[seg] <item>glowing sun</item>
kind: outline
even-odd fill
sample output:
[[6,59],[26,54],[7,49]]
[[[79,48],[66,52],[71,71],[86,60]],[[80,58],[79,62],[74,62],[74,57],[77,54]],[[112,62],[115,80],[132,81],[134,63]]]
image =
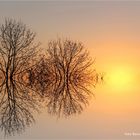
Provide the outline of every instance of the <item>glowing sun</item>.
[[132,87],[132,85],[134,81],[134,74],[132,70],[128,68],[122,67],[118,67],[120,68],[113,68],[108,75],[109,75],[108,78],[109,84],[112,88],[116,90],[117,89],[121,90],[128,89],[131,87]]

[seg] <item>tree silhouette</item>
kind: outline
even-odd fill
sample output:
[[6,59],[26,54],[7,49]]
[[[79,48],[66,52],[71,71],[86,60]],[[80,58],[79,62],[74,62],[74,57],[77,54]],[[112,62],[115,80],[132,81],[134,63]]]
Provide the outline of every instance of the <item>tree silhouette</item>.
[[4,131],[6,136],[10,135],[14,135],[16,133],[21,133],[26,127],[31,125],[35,121],[33,115],[33,111],[39,111],[39,106],[40,108],[42,102],[46,104],[48,112],[59,117],[64,116],[66,117],[74,114],[78,114],[82,112],[85,106],[87,106],[90,98],[95,95],[91,91],[90,87],[96,85],[100,77],[94,68],[92,60],[88,52],[84,49],[84,45],[82,43],[74,41],[67,39],[63,40],[59,39],[57,40],[53,40],[48,43],[46,55],[39,55],[38,46],[40,45],[35,43],[35,39],[36,35],[21,22],[18,22],[12,19],[6,19],[4,24],[0,25],[0,128]]
[[[85,104],[85,107],[88,103],[89,98],[93,95],[91,91],[87,88],[91,85],[95,86],[97,82],[95,78],[97,74],[95,70],[94,70],[92,66],[93,62],[91,58],[89,57],[89,53],[85,50],[84,49],[84,45],[83,47],[82,43],[69,40],[65,40],[57,39],[59,40],[54,40],[49,42],[47,52],[47,59],[42,59],[41,63],[37,66],[35,70],[31,70],[34,71],[31,73],[36,73],[36,75],[37,79],[41,79],[41,81],[37,80],[35,87],[38,87],[37,84],[41,86],[41,87],[45,89],[43,93],[47,100],[47,104],[48,112],[51,114],[60,116],[65,115],[63,116],[68,116],[74,114],[81,113]],[[41,83],[39,82],[43,82],[43,84]]]
[[25,73],[34,65],[35,57],[37,53],[36,48],[39,46],[34,44],[35,34],[34,32],[33,32],[25,26],[22,22],[18,22],[14,20],[10,19],[6,19],[4,25],[3,23],[0,27],[0,70],[2,77],[2,79],[0,87],[0,120],[1,124],[0,126],[2,130],[4,130],[6,135],[10,135],[15,133],[16,132],[21,132],[25,127],[27,125],[29,126],[34,120],[31,109],[32,110],[37,109],[37,104],[35,98],[37,95],[33,93],[35,92],[30,92],[31,89],[24,84],[27,79],[24,79],[24,73]]
[[55,81],[55,71],[54,71],[52,66],[53,66],[52,62],[47,58],[45,56],[41,56],[39,60],[38,61],[35,66],[28,71],[29,82],[31,86],[34,90],[39,92],[43,97],[47,95],[44,93],[52,93],[53,88],[54,84],[53,81]]

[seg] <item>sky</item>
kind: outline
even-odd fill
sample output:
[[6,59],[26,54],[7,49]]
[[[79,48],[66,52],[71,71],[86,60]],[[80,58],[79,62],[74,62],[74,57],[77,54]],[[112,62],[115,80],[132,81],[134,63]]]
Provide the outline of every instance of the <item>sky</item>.
[[[20,2],[0,1],[0,23],[2,23],[5,18],[12,18],[22,21],[34,31],[37,33],[37,41],[41,41],[41,47],[45,50],[48,41],[59,37],[64,38],[69,38],[73,40],[81,41],[85,46],[85,47],[90,53],[91,57],[96,58],[95,67],[99,73],[105,73],[104,82],[97,86],[93,91],[97,99],[92,99],[89,106],[84,111],[81,115],[77,115],[66,119],[58,119],[52,116],[48,115],[46,110],[42,110],[41,114],[35,114],[36,120],[36,124],[25,130],[25,132],[19,136],[17,135],[10,139],[87,139],[140,139],[140,104],[139,102],[140,96],[140,52],[140,1],[41,1],[43,2],[35,1],[29,1],[31,2],[24,1]],[[134,136],[126,135],[126,132],[130,134],[135,133],[139,134]],[[1,133],[0,138],[2,138]]]

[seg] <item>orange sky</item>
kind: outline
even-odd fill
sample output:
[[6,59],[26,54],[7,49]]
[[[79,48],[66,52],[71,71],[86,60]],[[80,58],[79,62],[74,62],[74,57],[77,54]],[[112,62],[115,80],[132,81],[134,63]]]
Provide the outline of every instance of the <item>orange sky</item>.
[[[0,19],[1,23],[5,17],[11,17],[16,19],[20,19],[38,33],[37,36],[42,43],[42,47],[46,48],[47,42],[51,39],[55,39],[58,37],[66,37],[83,42],[93,58],[96,58],[96,63],[95,65],[98,71],[106,73],[104,84],[98,85],[94,90],[96,97],[96,99],[91,100],[91,104],[81,115],[66,119],[61,119],[57,122],[55,118],[49,116],[44,111],[42,115],[38,116],[36,125],[21,135],[20,138],[43,138],[76,139],[101,138],[105,139],[112,138],[122,139],[131,137],[123,135],[127,132],[135,132],[140,133],[140,101],[139,103],[140,95],[140,42],[140,2],[136,1],[112,1],[76,2],[69,1],[65,2],[55,2],[57,1],[41,2],[0,2]],[[121,82],[115,82],[120,80],[125,80]],[[139,138],[140,136],[136,136],[132,138]],[[18,139],[18,135],[14,137]]]

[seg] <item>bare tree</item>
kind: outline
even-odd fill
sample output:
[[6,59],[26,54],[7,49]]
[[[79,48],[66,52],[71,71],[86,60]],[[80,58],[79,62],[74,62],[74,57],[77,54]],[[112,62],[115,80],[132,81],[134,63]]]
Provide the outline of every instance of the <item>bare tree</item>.
[[[44,79],[43,82],[47,87],[44,91],[44,96],[46,96],[47,102],[48,112],[55,115],[62,116],[60,115],[68,116],[74,114],[81,113],[85,104],[85,107],[88,103],[89,98],[94,94],[89,90],[89,86],[93,85],[94,86],[96,85],[97,81],[97,74],[95,70],[93,68],[93,62],[91,58],[90,59],[89,54],[85,49],[84,51],[84,47],[81,43],[69,40],[65,40],[57,39],[59,40],[50,41],[48,45],[47,55],[46,60],[44,58],[39,67],[38,72],[34,72],[38,78],[39,79]],[[39,80],[37,80],[38,86],[39,84]],[[40,84],[40,86],[43,86],[43,84]]]
[[29,66],[32,66],[34,56],[38,53],[35,51],[38,46],[38,45],[34,44],[35,36],[36,36],[34,32],[33,32],[29,29],[21,22],[18,22],[14,20],[10,19],[6,19],[4,25],[3,23],[0,27],[0,41],[1,45],[0,48],[1,59],[0,57],[1,62],[0,65],[0,69],[5,75],[5,76],[9,78],[9,77],[14,78],[12,77],[24,71],[28,68],[29,70]]
[[61,116],[68,116],[74,114],[81,113],[86,105],[89,103],[89,98],[94,95],[90,89],[90,85],[95,86],[98,81],[99,76],[93,66],[93,62],[89,54],[84,48],[83,44],[79,42],[68,40],[62,40],[60,39],[49,42],[46,56],[37,57],[38,55],[38,44],[34,43],[36,35],[21,22],[16,21],[11,19],[6,19],[4,24],[0,26],[0,88],[0,128],[4,131],[6,135],[13,135],[22,132],[26,126],[30,126],[34,121],[33,112],[34,110],[38,111],[38,107],[40,106],[40,101],[44,101],[47,105],[48,111],[51,114]]
[[[37,104],[35,98],[37,95],[33,93],[35,92],[30,93],[30,88],[25,87],[25,85],[23,79],[24,75],[27,71],[33,67],[34,63],[36,57],[38,44],[34,44],[35,37],[35,33],[26,27],[22,22],[18,22],[14,20],[10,19],[6,19],[4,25],[3,23],[0,27],[0,72],[2,73],[3,79],[0,86],[0,119],[1,123],[0,127],[5,130],[5,134],[13,134],[16,132],[14,131],[19,132],[24,129],[26,125],[30,125],[34,120],[32,115],[31,110],[37,109]],[[24,79],[25,81],[28,79]]]

